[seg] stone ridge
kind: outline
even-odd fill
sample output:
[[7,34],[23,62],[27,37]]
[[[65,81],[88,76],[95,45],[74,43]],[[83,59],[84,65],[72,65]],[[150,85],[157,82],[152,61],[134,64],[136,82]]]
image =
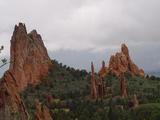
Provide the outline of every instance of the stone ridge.
[[28,84],[35,85],[39,83],[42,78],[46,75],[47,75],[51,62],[46,49],[43,42],[41,36],[36,32],[38,31],[34,30],[27,34],[27,31],[24,23],[19,23],[19,25],[15,25],[15,27],[11,40],[10,58],[11,62],[9,69],[12,73],[17,81],[19,88],[20,91],[24,89]]

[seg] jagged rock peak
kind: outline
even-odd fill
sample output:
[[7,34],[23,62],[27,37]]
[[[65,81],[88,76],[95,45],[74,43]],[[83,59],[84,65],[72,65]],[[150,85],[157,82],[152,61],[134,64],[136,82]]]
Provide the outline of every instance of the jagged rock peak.
[[[5,73],[3,78],[0,81],[0,120],[28,120],[29,118],[27,110],[26,110],[22,100],[21,101],[20,93],[28,84],[35,85],[39,83],[42,79],[42,78],[48,74],[49,69],[51,65],[51,61],[49,57],[46,49],[43,43],[41,36],[34,30],[31,33],[27,34],[27,31],[24,23],[19,23],[19,25],[16,25],[11,39],[10,58],[11,61],[10,64],[9,70]],[[47,113],[47,108],[43,106],[43,112],[49,116]],[[42,119],[45,120],[51,120],[49,119]],[[18,117],[17,115],[18,112]]]
[[109,71],[117,76],[118,76],[122,73],[126,73],[127,72],[133,75],[133,76],[135,75],[140,76],[144,76],[144,72],[143,69],[138,68],[138,66],[132,61],[130,56],[129,53],[128,47],[124,44],[122,44],[121,47],[121,52],[117,52],[116,54],[111,56],[109,63],[109,67],[108,69]]
[[10,70],[15,77],[19,86],[20,90],[22,90],[29,84],[35,85],[39,83],[43,76],[47,75],[47,74],[51,64],[51,62],[47,52],[47,50],[44,45],[43,41],[41,37],[37,32],[38,31],[34,30],[27,34],[25,24],[21,23],[19,23],[18,27],[16,24],[11,41],[10,58],[11,62],[9,70]]
[[121,52],[127,56],[129,56],[129,52],[128,47],[124,44],[122,44],[121,47]]
[[19,25],[15,25],[14,31],[14,35],[15,34],[20,31],[23,32],[27,33],[27,32],[25,24],[21,23],[17,24]]

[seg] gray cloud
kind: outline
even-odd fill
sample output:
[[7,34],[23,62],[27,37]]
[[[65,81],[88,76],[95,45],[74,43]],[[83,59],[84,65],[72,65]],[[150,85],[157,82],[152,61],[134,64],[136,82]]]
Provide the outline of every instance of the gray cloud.
[[[160,62],[160,57],[157,52],[160,48],[160,33],[159,35],[160,27],[160,17],[159,13],[160,9],[160,0],[133,0],[135,1],[127,0],[81,0],[77,1],[73,0],[19,0],[0,0],[0,13],[1,17],[0,24],[0,44],[5,45],[5,50],[2,55],[8,55],[10,42],[9,41],[13,31],[14,25],[20,21],[26,23],[29,32],[32,29],[37,29],[42,36],[46,45],[52,56],[56,56],[62,61],[61,53],[63,56],[64,50],[68,56],[62,58],[65,60],[69,59],[66,57],[74,58],[74,55],[67,51],[73,51],[73,53],[77,53],[83,56],[77,59],[85,59],[82,57],[88,56],[83,63],[84,64],[91,59],[96,60],[106,49],[108,50],[106,57],[110,51],[114,51],[118,49],[121,43],[125,42],[129,45],[132,55],[136,62],[141,66],[147,69],[158,69]],[[79,63],[74,63],[78,66],[82,65],[81,61],[77,62]],[[150,53],[146,57],[145,52]],[[95,57],[91,57],[91,53],[95,55]],[[146,58],[145,62],[142,58]],[[65,63],[70,64],[70,61]],[[144,53],[141,56],[140,53]]]

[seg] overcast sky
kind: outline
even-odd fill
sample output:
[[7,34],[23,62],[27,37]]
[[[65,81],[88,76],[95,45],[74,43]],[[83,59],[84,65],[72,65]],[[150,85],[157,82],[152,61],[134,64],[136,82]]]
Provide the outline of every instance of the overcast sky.
[[2,54],[4,56],[9,56],[9,51],[10,41],[14,26],[17,22],[22,22],[26,24],[28,32],[35,29],[40,33],[49,52],[51,58],[57,59],[65,64],[78,68],[84,68],[88,69],[90,66],[90,61],[94,61],[96,68],[98,68],[102,60],[109,61],[109,56],[119,50],[121,43],[126,43],[129,47],[131,55],[135,63],[142,67],[147,71],[157,70],[160,69],[160,53],[159,55],[160,47],[160,0],[0,0],[0,44],[4,44],[5,48]]

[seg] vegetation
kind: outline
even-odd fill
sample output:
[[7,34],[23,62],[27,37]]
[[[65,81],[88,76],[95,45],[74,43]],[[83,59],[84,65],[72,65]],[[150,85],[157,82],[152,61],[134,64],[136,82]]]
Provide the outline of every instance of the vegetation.
[[[2,64],[1,62],[0,67],[0,68],[7,64],[7,60],[8,59],[5,58],[1,59]],[[0,54],[1,52],[4,48],[4,46],[1,46],[0,49]]]
[[[22,97],[29,112],[32,118],[34,118],[35,107],[34,102],[35,98],[38,98],[43,104],[47,105],[50,110],[51,114],[53,115],[55,120],[71,120],[157,120],[160,116],[160,78],[152,76],[147,76],[144,78],[136,76],[132,77],[130,74],[126,73],[125,78],[126,76],[127,86],[128,98],[124,99],[118,97],[120,94],[119,86],[119,82],[116,77],[109,73],[104,79],[105,85],[107,89],[107,94],[103,100],[99,100],[95,101],[90,99],[90,73],[84,70],[77,70],[73,68],[68,67],[54,60],[52,69],[50,70],[49,75],[42,80],[42,83],[34,87],[30,86],[22,93]],[[136,94],[140,103],[139,107],[133,109],[131,102],[132,102],[132,98],[134,94]],[[48,96],[53,96],[53,98],[49,103]]]

